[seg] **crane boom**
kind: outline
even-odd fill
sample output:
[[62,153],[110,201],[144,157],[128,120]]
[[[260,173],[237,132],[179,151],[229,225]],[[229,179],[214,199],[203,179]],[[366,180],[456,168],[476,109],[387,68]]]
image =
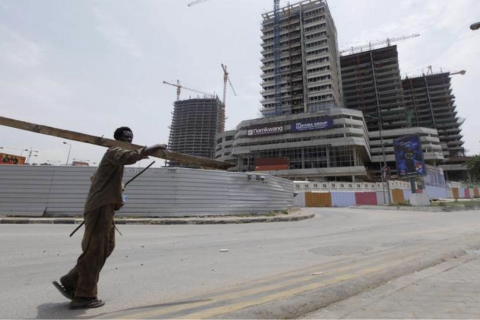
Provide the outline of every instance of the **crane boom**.
[[223,104],[221,118],[220,132],[224,132],[225,128],[226,114],[226,101],[227,85],[227,81],[236,97],[236,95],[237,95],[233,86],[233,85],[230,80],[229,75],[227,68],[227,66],[223,64],[221,64],[224,74],[223,81],[224,79],[223,98]]
[[199,4],[203,2],[210,1],[208,0],[198,0],[194,1],[188,4],[188,7],[190,7],[194,5]]
[[274,0],[274,89],[275,93],[274,95],[275,115],[282,115],[281,98],[281,68],[280,63],[281,65],[280,58],[280,0]]
[[393,38],[387,38],[387,39],[370,42],[367,44],[362,45],[344,49],[339,52],[340,54],[348,52],[355,53],[356,50],[369,49],[379,45],[386,44],[390,47],[391,43],[400,41],[412,38],[418,37],[421,35],[417,33],[410,35]]
[[181,90],[183,89],[198,93],[205,95],[211,98],[215,98],[215,95],[214,95],[204,92],[186,87],[182,85],[181,85],[179,80],[178,79],[176,84],[175,84],[165,81],[163,81],[163,85],[164,84],[176,87],[177,89],[177,101],[181,100],[180,99]]

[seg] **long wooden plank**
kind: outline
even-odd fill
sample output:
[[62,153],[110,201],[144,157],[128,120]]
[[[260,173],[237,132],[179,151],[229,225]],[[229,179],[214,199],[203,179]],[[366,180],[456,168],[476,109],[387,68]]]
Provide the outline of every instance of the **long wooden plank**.
[[[126,142],[94,136],[77,132],[41,125],[17,120],[4,117],[0,117],[0,125],[37,133],[43,134],[66,139],[106,147],[121,147],[130,150],[136,150],[143,147],[143,146],[132,144]],[[225,170],[233,166],[232,164],[207,158],[183,154],[166,150],[164,151],[158,151],[151,156],[155,157],[175,161],[182,164],[198,166],[203,168],[218,169]]]

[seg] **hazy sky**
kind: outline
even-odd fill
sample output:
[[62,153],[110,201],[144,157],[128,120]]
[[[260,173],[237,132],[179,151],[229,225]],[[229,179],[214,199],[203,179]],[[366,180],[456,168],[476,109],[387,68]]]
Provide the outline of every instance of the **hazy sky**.
[[[162,81],[174,82],[178,79],[186,86],[202,91],[223,93],[223,78],[221,63],[227,64],[237,95],[227,92],[227,129],[233,129],[241,120],[259,117],[261,73],[261,14],[272,9],[273,0],[212,0],[190,7],[186,6],[191,0],[81,0],[76,1],[54,0],[0,0],[0,115],[17,119],[111,138],[115,127],[129,125],[135,133],[134,142],[140,144],[167,143],[173,103],[176,98],[176,88],[164,85]],[[463,127],[465,146],[471,155],[480,153],[479,131],[480,113],[477,108],[480,100],[480,31],[470,31],[469,25],[480,20],[480,3],[474,0],[331,0],[330,6],[337,28],[340,48],[380,39],[420,33],[421,37],[398,42],[402,74],[419,74],[431,64],[436,72],[441,69],[453,71],[466,69],[466,76],[453,76],[453,87],[459,115],[467,119]],[[65,164],[68,148],[64,140],[0,126],[0,146],[20,149],[32,147],[40,152],[31,162],[57,161]],[[72,146],[72,158],[98,162],[106,149],[76,142],[70,142]],[[182,98],[196,97],[195,93],[183,91]],[[19,149],[0,150],[20,154]]]

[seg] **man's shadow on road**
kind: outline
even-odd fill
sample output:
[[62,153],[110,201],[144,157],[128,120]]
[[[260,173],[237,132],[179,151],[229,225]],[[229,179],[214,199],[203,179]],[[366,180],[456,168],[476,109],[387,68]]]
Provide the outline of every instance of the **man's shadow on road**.
[[48,303],[37,306],[37,314],[36,319],[74,319],[84,314],[88,309],[70,310],[69,307],[69,302],[65,302],[63,303]]

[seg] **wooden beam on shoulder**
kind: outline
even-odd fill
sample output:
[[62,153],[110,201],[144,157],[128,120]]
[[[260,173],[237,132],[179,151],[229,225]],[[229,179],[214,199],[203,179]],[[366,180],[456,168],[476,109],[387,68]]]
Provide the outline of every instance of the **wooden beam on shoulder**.
[[[142,146],[121,141],[94,136],[77,132],[51,127],[12,119],[4,117],[0,117],[0,125],[37,133],[43,134],[65,139],[106,147],[121,147],[130,150],[136,150],[144,147]],[[150,156],[170,160],[183,164],[197,166],[204,168],[226,170],[234,165],[222,161],[218,161],[213,159],[195,156],[178,153],[166,150],[164,151],[160,150]]]

